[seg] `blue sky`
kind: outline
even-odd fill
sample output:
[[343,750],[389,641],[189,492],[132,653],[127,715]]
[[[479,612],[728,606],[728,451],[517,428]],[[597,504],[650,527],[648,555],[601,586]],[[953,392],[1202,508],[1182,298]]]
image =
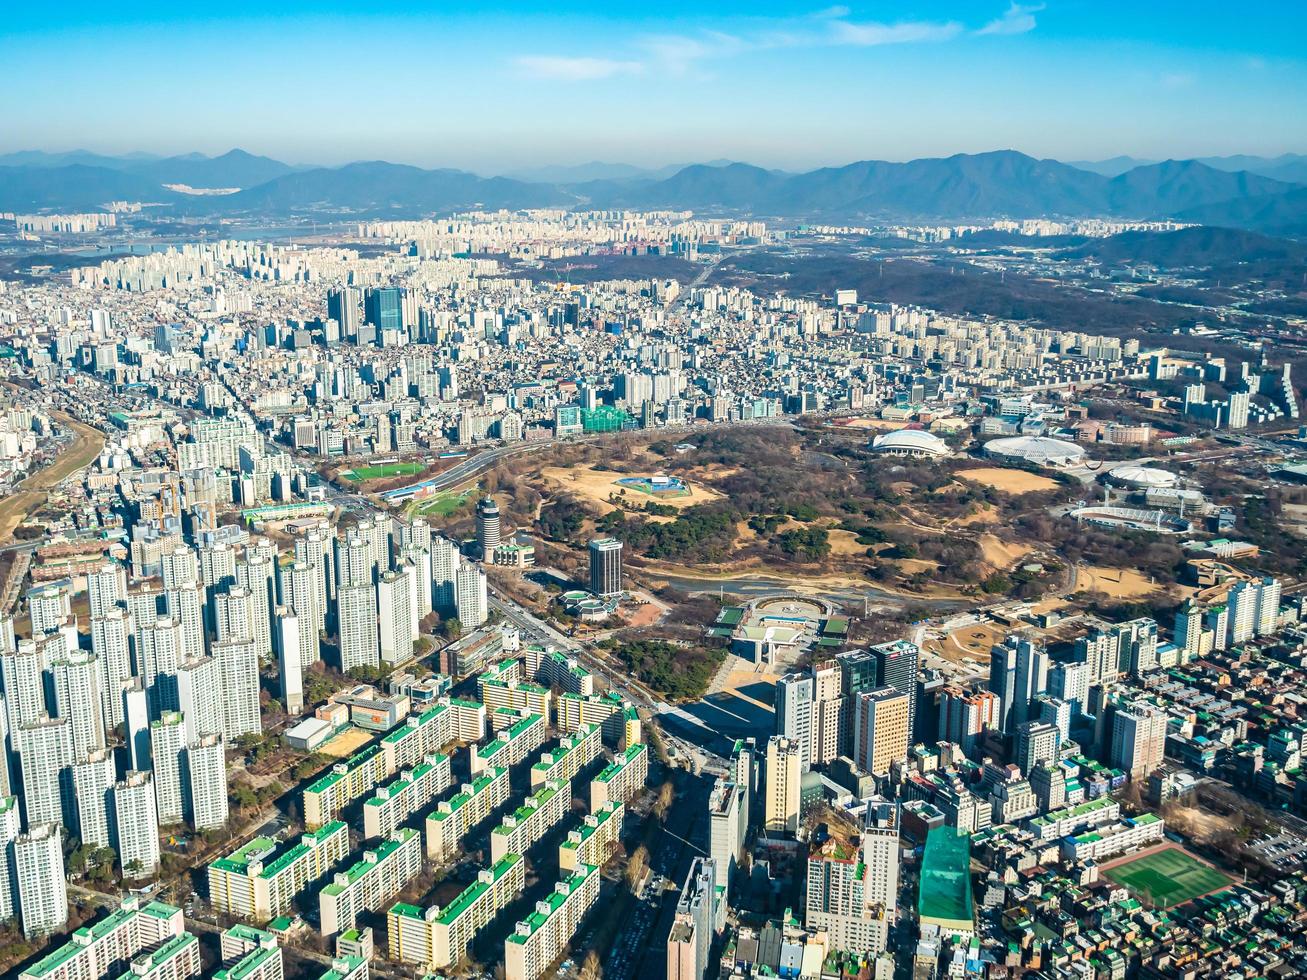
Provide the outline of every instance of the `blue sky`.
[[296,162],[335,164],[367,158],[499,172],[530,165],[604,160],[654,165],[725,157],[793,170],[870,158],[898,160],[1011,147],[1039,156],[1081,160],[1127,154],[1152,158],[1307,151],[1307,4],[1088,0],[862,3],[833,7],[779,3],[606,3],[281,2],[270,16],[267,3],[183,4],[146,1],[127,5],[73,2],[12,7],[0,32],[0,150],[85,148],[102,152],[221,152],[234,146]]

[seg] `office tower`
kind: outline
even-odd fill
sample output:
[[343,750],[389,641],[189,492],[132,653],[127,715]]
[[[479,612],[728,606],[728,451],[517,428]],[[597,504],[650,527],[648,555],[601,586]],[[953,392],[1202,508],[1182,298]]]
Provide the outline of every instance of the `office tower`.
[[155,779],[151,773],[133,770],[126,773],[125,778],[114,785],[112,795],[114,815],[115,846],[119,854],[120,866],[128,877],[144,877],[154,873],[160,863],[159,824]]
[[617,595],[623,591],[622,580],[622,542],[613,538],[596,538],[589,543],[589,572],[590,592],[597,596]]
[[1029,776],[1035,767],[1040,764],[1056,764],[1059,760],[1059,749],[1062,739],[1061,733],[1055,724],[1045,721],[1028,721],[1018,726],[1015,733],[1015,743],[1013,753],[1013,762],[1020,768],[1023,775]]
[[714,933],[718,931],[719,905],[715,896],[714,881],[716,876],[711,858],[695,857],[678,901],[667,943],[667,980],[705,980],[715,967],[709,962]]
[[108,608],[105,613],[91,618],[91,648],[99,662],[103,684],[101,690],[103,723],[108,731],[116,730],[123,720],[121,695],[122,685],[132,677],[130,638],[132,632],[130,618],[125,608]]
[[754,802],[758,788],[756,740],[751,738],[737,740],[733,748],[729,769],[730,777],[741,789],[741,807],[742,819],[746,834],[756,813]]
[[968,756],[975,755],[981,744],[986,729],[998,729],[1001,722],[1001,698],[996,694],[987,690],[968,692],[958,687],[949,685],[941,692],[939,715],[939,736],[941,740],[959,745]]
[[66,719],[52,719],[44,717],[22,729],[20,736],[24,807],[28,827],[50,823],[66,827],[72,825],[75,815],[73,804],[72,767],[74,761],[71,723]]
[[307,668],[320,659],[319,637],[325,623],[324,612],[319,603],[321,576],[312,566],[297,561],[291,565],[280,567],[280,592],[282,604],[294,610],[300,622],[300,650],[302,667]]
[[736,865],[745,843],[746,828],[743,799],[743,789],[730,779],[723,777],[717,779],[711,792],[708,805],[710,821],[710,855],[714,863],[716,887],[729,888]]
[[168,711],[151,724],[151,754],[158,821],[162,827],[182,822],[184,811],[185,747],[187,742],[185,722],[180,712]]
[[846,714],[851,708],[843,693],[841,669],[833,659],[813,664],[812,670],[814,703],[810,734],[810,765],[826,765],[847,752],[847,725]]
[[1052,724],[1058,728],[1060,743],[1064,744],[1071,741],[1071,726],[1073,715],[1072,706],[1067,702],[1059,698],[1049,695],[1044,695],[1035,700],[1038,709],[1035,720]]
[[1112,741],[1110,760],[1113,766],[1127,772],[1132,780],[1142,779],[1155,770],[1163,760],[1167,727],[1167,714],[1160,709],[1142,702],[1134,702],[1124,706],[1118,706],[1113,716]]
[[177,677],[179,710],[187,721],[188,730],[195,736],[220,733],[223,729],[224,696],[219,665],[215,657],[208,656],[185,662],[178,668]]
[[443,616],[453,613],[456,608],[456,578],[461,559],[457,544],[449,539],[437,536],[433,538],[431,547],[432,569],[432,600],[434,608]]
[[297,715],[304,710],[303,669],[299,648],[300,630],[298,618],[291,610],[278,606],[274,618],[274,651],[278,662],[283,705],[288,714]]
[[67,921],[68,908],[62,846],[62,830],[58,823],[29,824],[28,832],[18,836],[13,845],[14,867],[23,932],[29,938],[47,935],[63,929]]
[[770,833],[797,833],[799,820],[801,781],[803,769],[801,747],[795,740],[777,735],[769,739],[766,752],[764,829]]
[[132,679],[125,683],[121,692],[125,741],[128,754],[128,764],[131,769],[151,770],[149,715],[148,695],[139,679]]
[[802,768],[806,771],[811,766],[812,736],[812,725],[814,713],[814,679],[810,674],[793,672],[781,677],[775,686],[775,711],[776,733],[785,737],[798,746]]
[[482,560],[488,561],[492,558],[494,550],[500,545],[502,529],[500,509],[492,498],[486,497],[478,501],[476,508],[478,549]]
[[327,291],[327,316],[338,324],[340,336],[351,341],[357,339],[360,320],[359,301],[359,290],[350,286],[344,286]]
[[1030,719],[1031,703],[1035,696],[1047,690],[1048,657],[1043,649],[1020,637],[1010,635],[1004,642],[992,648],[989,689],[1000,697],[1001,728],[1007,733]]
[[[223,718],[222,733],[226,740],[234,741],[244,734],[257,734],[262,731],[260,709],[258,656],[251,639],[216,643],[213,647],[213,658],[217,663],[221,682]],[[188,724],[188,731],[193,737],[209,733],[191,729]]]
[[74,803],[77,814],[77,835],[83,845],[95,847],[112,847],[111,816],[112,807],[111,792],[117,777],[113,750],[101,749],[90,753],[84,760],[74,764],[72,771],[72,781],[74,792]]
[[13,844],[21,832],[21,822],[18,799],[13,795],[0,797],[0,922],[16,917],[17,911],[16,878],[13,867]]
[[207,735],[191,742],[186,751],[190,793],[189,808],[189,818],[192,826],[197,830],[219,827],[225,824],[228,818],[228,786],[223,741],[218,735]]
[[1036,799],[1040,812],[1046,813],[1060,808],[1066,804],[1066,775],[1061,766],[1040,763],[1034,766],[1029,776],[1030,785]]
[[457,617],[465,631],[476,629],[483,625],[488,617],[487,581],[484,571],[475,565],[465,562],[459,566],[456,575],[456,597]]
[[365,293],[364,308],[364,322],[374,327],[378,335],[387,330],[399,331],[404,328],[403,310],[404,290],[398,287],[368,288]]
[[[179,706],[177,687],[177,671],[181,663],[187,659],[185,652],[187,646],[181,624],[175,618],[161,617],[139,628],[142,673],[152,718],[165,711],[176,710]],[[202,649],[196,656],[204,655]]]
[[1071,706],[1073,714],[1083,714],[1089,688],[1089,666],[1082,662],[1072,661],[1054,664],[1050,669],[1048,690],[1050,694],[1066,702]]
[[34,638],[44,633],[58,631],[71,616],[71,603],[67,589],[56,582],[32,587],[25,595]]
[[854,699],[854,716],[852,756],[859,769],[877,776],[887,775],[893,762],[907,758],[909,746],[910,700],[906,694],[893,687],[885,686],[858,694]]
[[387,571],[378,578],[376,590],[377,611],[374,620],[378,634],[380,659],[390,665],[395,665],[412,659],[416,637],[412,615],[412,604],[411,572],[407,575],[394,571]]
[[111,611],[125,609],[127,596],[127,581],[126,570],[115,562],[106,562],[97,569],[88,573],[86,578],[89,610],[89,614],[92,619],[109,615]]
[[876,664],[876,687],[891,686],[909,697],[909,742],[913,739],[912,721],[915,717],[920,652],[916,645],[906,640],[899,640],[871,646],[868,651]]
[[342,586],[338,590],[338,637],[342,671],[347,672],[356,667],[376,667],[380,659],[377,602],[377,590],[372,583]]
[[54,698],[55,716],[69,720],[71,732],[74,759],[83,759],[89,752],[105,747],[104,715],[100,686],[100,666],[94,654],[75,650],[50,664],[50,670]]

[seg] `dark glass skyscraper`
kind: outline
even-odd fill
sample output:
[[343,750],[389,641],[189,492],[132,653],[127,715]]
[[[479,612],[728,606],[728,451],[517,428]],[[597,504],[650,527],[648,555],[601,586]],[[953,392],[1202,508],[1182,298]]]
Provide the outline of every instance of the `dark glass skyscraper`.
[[396,287],[370,288],[365,297],[365,322],[375,327],[378,331],[403,329],[403,307],[404,289]]
[[[908,716],[910,726],[915,720],[917,696],[917,680],[919,661],[919,651],[916,645],[904,639],[872,646],[868,651],[877,664],[876,674],[878,686],[891,686],[910,697]],[[913,732],[909,731],[909,741],[911,745]]]

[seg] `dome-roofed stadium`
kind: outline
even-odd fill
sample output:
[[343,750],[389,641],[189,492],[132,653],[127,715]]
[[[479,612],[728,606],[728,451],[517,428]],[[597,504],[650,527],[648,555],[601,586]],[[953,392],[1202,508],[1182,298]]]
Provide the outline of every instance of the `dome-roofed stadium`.
[[880,434],[873,439],[871,447],[874,451],[891,455],[932,458],[948,455],[950,450],[947,444],[934,434],[922,429],[902,429]]
[[1053,467],[1061,467],[1075,465],[1083,461],[1087,454],[1081,446],[1067,440],[1042,436],[1018,436],[995,439],[986,443],[984,447],[985,454],[992,458],[1026,462]]
[[1164,469],[1133,463],[1127,463],[1115,467],[1106,474],[1105,479],[1117,485],[1144,490],[1175,487],[1178,482],[1178,476]]

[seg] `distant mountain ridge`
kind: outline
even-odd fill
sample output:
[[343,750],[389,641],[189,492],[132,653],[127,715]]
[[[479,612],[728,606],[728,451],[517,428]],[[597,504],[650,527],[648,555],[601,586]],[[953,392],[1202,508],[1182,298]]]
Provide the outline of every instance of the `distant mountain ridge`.
[[[897,162],[867,161],[791,174],[741,163],[689,165],[667,176],[637,176],[608,164],[586,165],[576,170],[617,174],[603,179],[543,182],[373,161],[331,167],[298,168],[236,149],[216,158],[195,154],[163,158],[101,158],[80,150],[67,154],[18,153],[0,157],[0,210],[91,209],[118,198],[165,204],[175,213],[193,215],[288,214],[306,211],[412,217],[457,209],[547,207],[677,208],[854,223],[866,221],[965,221],[997,218],[1116,216],[1137,219],[1181,218],[1198,222],[1277,231],[1307,228],[1307,187],[1242,170],[1232,171],[1189,160],[1138,165],[1112,176],[1008,150]],[[173,193],[169,184],[203,188],[242,188],[235,194],[199,197]]]

